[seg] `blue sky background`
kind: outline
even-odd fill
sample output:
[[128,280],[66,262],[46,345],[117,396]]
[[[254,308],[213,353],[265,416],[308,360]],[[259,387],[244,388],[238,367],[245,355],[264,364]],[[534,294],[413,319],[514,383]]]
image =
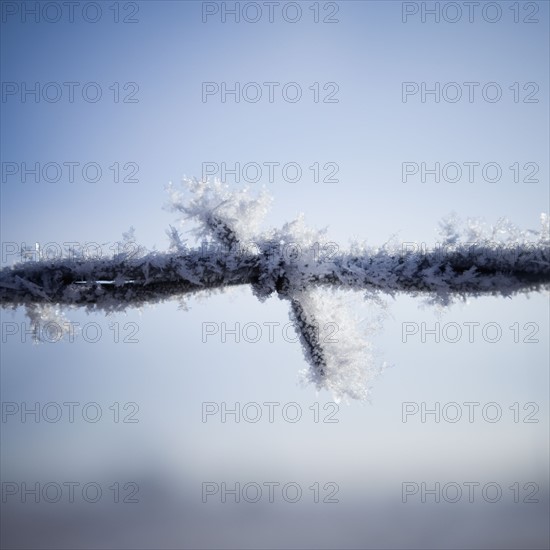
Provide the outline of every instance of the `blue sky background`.
[[[331,395],[296,386],[297,372],[306,366],[299,345],[286,342],[279,330],[271,344],[265,331],[259,343],[201,341],[201,323],[288,322],[288,304],[274,298],[261,305],[247,288],[188,302],[191,311],[180,311],[176,301],[107,318],[70,310],[70,321],[99,324],[103,334],[97,343],[65,342],[36,346],[11,336],[2,345],[2,402],[99,402],[106,417],[113,402],[138,402],[138,424],[21,422],[12,418],[2,424],[2,481],[99,481],[105,488],[114,481],[140,483],[140,504],[115,506],[107,498],[94,505],[34,505],[9,502],[2,515],[3,542],[11,547],[153,548],[158,547],[542,548],[548,545],[548,296],[485,298],[449,308],[441,318],[415,298],[397,297],[380,334],[369,335],[390,367],[374,384],[371,404],[340,405],[335,424],[313,423],[309,406],[332,401]],[[1,183],[1,243],[114,243],[133,225],[140,245],[167,249],[166,230],[175,216],[161,208],[168,198],[163,187],[186,176],[200,176],[203,162],[299,162],[305,174],[299,183],[263,180],[275,199],[265,225],[279,226],[303,211],[311,227],[329,226],[329,238],[344,247],[352,236],[380,245],[397,232],[397,240],[437,243],[437,221],[454,210],[462,218],[483,216],[490,223],[505,215],[520,227],[538,229],[540,212],[548,212],[548,110],[549,22],[547,2],[536,2],[538,23],[514,23],[511,2],[498,2],[503,18],[492,25],[478,15],[472,23],[421,22],[419,14],[402,23],[402,2],[336,1],[338,24],[314,24],[309,2],[301,2],[303,17],[293,25],[284,21],[276,9],[274,23],[222,23],[219,16],[202,23],[201,1],[141,1],[135,24],[113,23],[112,2],[100,3],[103,15],[97,23],[85,22],[77,6],[74,23],[20,20],[20,12],[1,21],[1,82],[98,82],[104,94],[101,100],[52,103],[9,97],[1,103],[2,163],[96,162],[104,169],[101,181],[22,181],[16,175]],[[301,503],[224,504],[201,500],[202,482],[299,482],[305,491]],[[505,489],[501,502],[401,503],[402,482],[497,482]],[[403,402],[498,402],[504,410],[501,422],[401,422],[401,406]],[[275,103],[201,101],[201,82],[300,82],[305,98],[294,105],[277,97]],[[201,403],[297,402],[305,413],[301,422],[201,422]],[[499,82],[504,98],[495,104],[483,101],[477,88],[475,102],[401,101],[401,85],[405,82]],[[502,181],[421,182],[418,177],[401,182],[402,162],[497,162],[503,169]],[[436,323],[497,322],[504,329],[501,342],[422,342],[418,336],[402,343],[402,322]],[[338,482],[339,504],[313,504],[308,486],[314,483]],[[338,162],[338,183],[313,183],[308,167],[314,162]],[[308,88],[314,82],[339,84],[338,104],[313,103]],[[508,485],[537,482],[539,504],[514,504]],[[508,168],[513,163],[537,162],[539,183],[514,183]],[[509,85],[536,81],[539,103],[514,103]],[[537,402],[537,424],[514,423],[508,405]],[[111,323],[138,323],[137,344],[114,343]],[[112,83],[138,83],[137,103],[112,102]],[[112,163],[138,163],[137,183],[112,182]],[[510,325],[536,322],[538,343],[514,343]],[[19,309],[14,316],[2,310],[2,324],[27,322]],[[359,307],[360,292],[349,308]],[[528,12],[520,1],[520,18]]]

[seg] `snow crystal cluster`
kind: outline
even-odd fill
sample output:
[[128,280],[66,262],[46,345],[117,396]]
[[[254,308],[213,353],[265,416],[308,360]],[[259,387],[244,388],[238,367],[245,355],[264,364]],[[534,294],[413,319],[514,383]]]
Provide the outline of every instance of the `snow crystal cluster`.
[[[329,390],[338,401],[342,398],[363,399],[367,397],[368,383],[382,370],[376,364],[368,341],[358,328],[358,324],[342,304],[342,300],[328,289],[320,290],[309,284],[308,279],[321,281],[332,273],[331,264],[313,256],[314,246],[325,241],[325,231],[315,231],[306,226],[303,216],[278,228],[260,232],[260,225],[272,200],[264,191],[257,197],[251,197],[247,188],[235,192],[219,181],[209,182],[187,179],[186,184],[194,196],[190,201],[182,191],[170,187],[171,200],[170,209],[183,214],[182,222],[196,221],[199,225],[192,231],[198,240],[211,239],[223,249],[225,258],[250,253],[255,260],[249,281],[255,294],[262,302],[275,293],[281,298],[289,301],[290,307],[289,315],[297,331],[309,369],[301,372],[302,380],[312,382],[317,388]],[[179,234],[172,228],[172,241],[177,249],[180,245]],[[333,326],[337,332],[332,336],[324,333],[322,327]]]
[[[5,308],[23,306],[36,326],[61,313],[59,307],[82,307],[108,313],[206,291],[222,290],[235,285],[251,285],[253,292],[262,301],[273,295],[289,302],[289,314],[295,325],[309,368],[303,375],[304,379],[333,393],[336,399],[363,399],[367,397],[369,385],[381,370],[371,346],[342,298],[352,292],[362,291],[369,302],[383,304],[382,296],[405,293],[427,297],[434,304],[447,305],[452,299],[483,295],[510,296],[519,293],[547,290],[550,284],[550,248],[548,216],[542,215],[542,228],[537,231],[522,231],[503,219],[490,227],[475,219],[462,224],[454,215],[441,222],[442,242],[438,248],[430,251],[389,243],[380,248],[353,245],[348,251],[334,251],[326,256],[311,254],[315,247],[327,242],[325,232],[308,229],[302,216],[278,229],[260,229],[271,200],[265,191],[253,197],[247,189],[232,190],[220,181],[202,181],[185,179],[183,188],[169,187],[169,209],[180,214],[180,223],[193,224],[191,232],[199,243],[198,247],[188,248],[178,229],[169,227],[170,248],[167,253],[149,252],[140,247],[127,247],[134,238],[132,232],[125,234],[119,253],[110,258],[91,259],[77,258],[24,262],[0,270],[0,305]],[[328,324],[338,328],[332,337],[320,329]]]

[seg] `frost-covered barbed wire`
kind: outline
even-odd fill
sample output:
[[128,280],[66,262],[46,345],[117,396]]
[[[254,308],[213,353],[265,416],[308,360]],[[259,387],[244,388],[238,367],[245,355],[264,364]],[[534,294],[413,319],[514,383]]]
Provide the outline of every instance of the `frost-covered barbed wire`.
[[[262,301],[274,294],[290,302],[290,317],[294,322],[310,368],[306,378],[321,388],[329,389],[337,397],[365,398],[369,381],[381,370],[373,362],[371,350],[335,297],[333,291],[363,291],[367,299],[376,300],[387,294],[406,293],[413,296],[424,295],[433,303],[447,305],[453,300],[482,295],[509,296],[548,289],[550,285],[550,245],[547,215],[541,217],[541,230],[522,231],[503,219],[492,227],[470,219],[463,228],[455,216],[440,223],[444,246],[429,252],[388,243],[380,248],[355,245],[345,252],[339,251],[323,257],[304,253],[327,240],[325,231],[314,231],[306,227],[302,216],[280,228],[261,232],[260,225],[271,199],[265,192],[254,198],[247,190],[232,191],[219,181],[184,180],[191,197],[183,191],[170,186],[170,209],[181,214],[185,222],[195,221],[194,236],[218,247],[189,248],[175,227],[169,229],[170,247],[168,252],[148,252],[141,248],[94,260],[79,258],[25,262],[0,270],[0,305],[4,308],[24,306],[32,322],[36,324],[59,312],[62,307],[83,307],[89,310],[110,313],[207,291],[220,290],[239,285],[251,285],[254,294]],[[346,331],[340,330],[338,344],[319,338],[319,323],[337,318]],[[294,244],[294,254],[289,254],[285,244]]]

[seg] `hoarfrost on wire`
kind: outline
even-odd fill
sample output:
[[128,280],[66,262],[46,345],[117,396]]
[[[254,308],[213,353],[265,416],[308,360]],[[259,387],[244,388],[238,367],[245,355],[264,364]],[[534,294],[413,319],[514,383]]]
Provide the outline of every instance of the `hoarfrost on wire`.
[[[248,189],[233,190],[221,181],[185,179],[182,189],[169,184],[169,210],[178,213],[181,227],[191,224],[190,232],[202,249],[189,248],[176,227],[168,228],[169,253],[149,252],[135,243],[134,227],[125,233],[112,257],[90,260],[79,257],[54,261],[25,262],[0,270],[0,303],[3,308],[24,306],[37,339],[41,333],[40,327],[52,320],[63,328],[62,307],[78,307],[110,313],[176,298],[185,310],[185,295],[222,291],[234,285],[250,284],[255,296],[262,301],[274,295],[289,302],[290,316],[296,328],[309,369],[301,372],[302,379],[332,393],[336,399],[366,399],[372,381],[384,368],[365,333],[371,334],[380,327],[386,296],[404,292],[414,296],[428,296],[428,303],[440,308],[448,306],[453,300],[482,295],[506,296],[548,289],[550,279],[549,218],[543,213],[540,230],[521,230],[504,218],[492,226],[474,218],[461,222],[455,213],[442,220],[439,227],[442,242],[436,251],[406,249],[393,239],[378,248],[355,243],[346,251],[335,251],[323,259],[304,252],[327,244],[326,230],[313,230],[306,225],[303,215],[277,229],[262,229],[261,225],[272,199],[265,190],[254,196]],[[360,322],[345,302],[358,292],[363,292],[365,300],[376,313],[373,320]],[[338,328],[332,336],[320,330],[328,324]]]

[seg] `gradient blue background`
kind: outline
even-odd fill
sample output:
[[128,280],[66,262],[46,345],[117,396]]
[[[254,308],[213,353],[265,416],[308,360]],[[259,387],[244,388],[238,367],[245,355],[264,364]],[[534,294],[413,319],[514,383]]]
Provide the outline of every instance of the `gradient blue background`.
[[[391,367],[375,382],[371,404],[341,404],[336,424],[313,423],[308,406],[333,400],[331,395],[296,386],[296,373],[306,366],[299,345],[286,342],[277,331],[274,344],[264,335],[257,344],[200,338],[202,323],[288,322],[288,305],[274,298],[261,305],[247,288],[188,302],[191,311],[180,311],[176,301],[108,317],[68,311],[70,321],[99,323],[101,341],[34,345],[11,336],[2,346],[2,402],[98,401],[106,416],[111,403],[138,402],[139,423],[2,422],[2,481],[99,481],[106,487],[114,481],[140,483],[140,504],[112,505],[107,496],[97,504],[5,504],[2,514],[2,543],[11,548],[337,548],[543,548],[548,546],[548,296],[485,298],[448,308],[441,319],[414,298],[393,299],[382,333],[370,336]],[[437,221],[454,210],[463,218],[481,216],[491,223],[505,215],[520,227],[538,229],[540,212],[548,212],[548,106],[549,26],[548,3],[538,2],[537,24],[514,23],[510,2],[499,2],[503,19],[491,25],[478,15],[472,23],[421,22],[419,14],[402,23],[402,2],[337,1],[339,24],[312,23],[311,2],[302,2],[303,16],[295,25],[284,21],[277,10],[274,23],[221,23],[219,15],[202,23],[201,1],[141,1],[136,24],[113,23],[112,2],[102,2],[103,16],[96,24],[84,22],[77,7],[74,23],[22,22],[17,15],[1,23],[2,82],[96,81],[104,90],[101,102],[22,102],[13,96],[1,104],[2,162],[98,162],[104,170],[100,182],[21,182],[16,176],[1,184],[1,243],[114,243],[133,225],[140,245],[161,250],[168,246],[165,230],[175,217],[164,209],[166,183],[201,174],[202,162],[299,162],[305,172],[301,182],[264,182],[276,200],[265,224],[278,226],[303,211],[311,227],[329,226],[329,238],[344,247],[352,236],[376,246],[397,233],[397,240],[435,244]],[[297,481],[305,491],[301,503],[225,504],[200,499],[204,482]],[[220,103],[219,97],[201,102],[201,82],[299,81],[305,93],[301,102]],[[504,489],[503,502],[401,503],[401,483],[498,482]],[[417,418],[403,424],[400,411],[404,402],[499,402],[505,415],[500,422],[421,423]],[[299,422],[222,423],[217,419],[201,422],[202,402],[299,402],[305,417]],[[401,82],[499,82],[504,99],[493,104],[482,101],[478,90],[475,103],[401,101]],[[504,328],[501,342],[422,342],[418,336],[402,343],[402,323],[497,322]],[[401,163],[498,162],[504,169],[502,181],[420,182],[419,177],[401,182]],[[338,504],[313,504],[308,485],[331,481],[339,484]],[[339,84],[338,104],[312,103],[307,86],[332,81]],[[507,167],[515,162],[537,162],[539,183],[514,183]],[[308,166],[315,162],[337,162],[339,183],[313,183]],[[539,85],[538,104],[514,103],[508,85],[532,81]],[[538,482],[538,504],[513,504],[508,485]],[[514,423],[507,407],[513,403],[537,402],[538,424]],[[137,104],[113,103],[110,84],[138,82]],[[513,343],[510,324],[538,323],[538,344]],[[137,344],[114,343],[110,322],[138,324]],[[138,163],[137,183],[112,182],[111,163]],[[2,322],[27,322],[21,310],[2,313]]]

